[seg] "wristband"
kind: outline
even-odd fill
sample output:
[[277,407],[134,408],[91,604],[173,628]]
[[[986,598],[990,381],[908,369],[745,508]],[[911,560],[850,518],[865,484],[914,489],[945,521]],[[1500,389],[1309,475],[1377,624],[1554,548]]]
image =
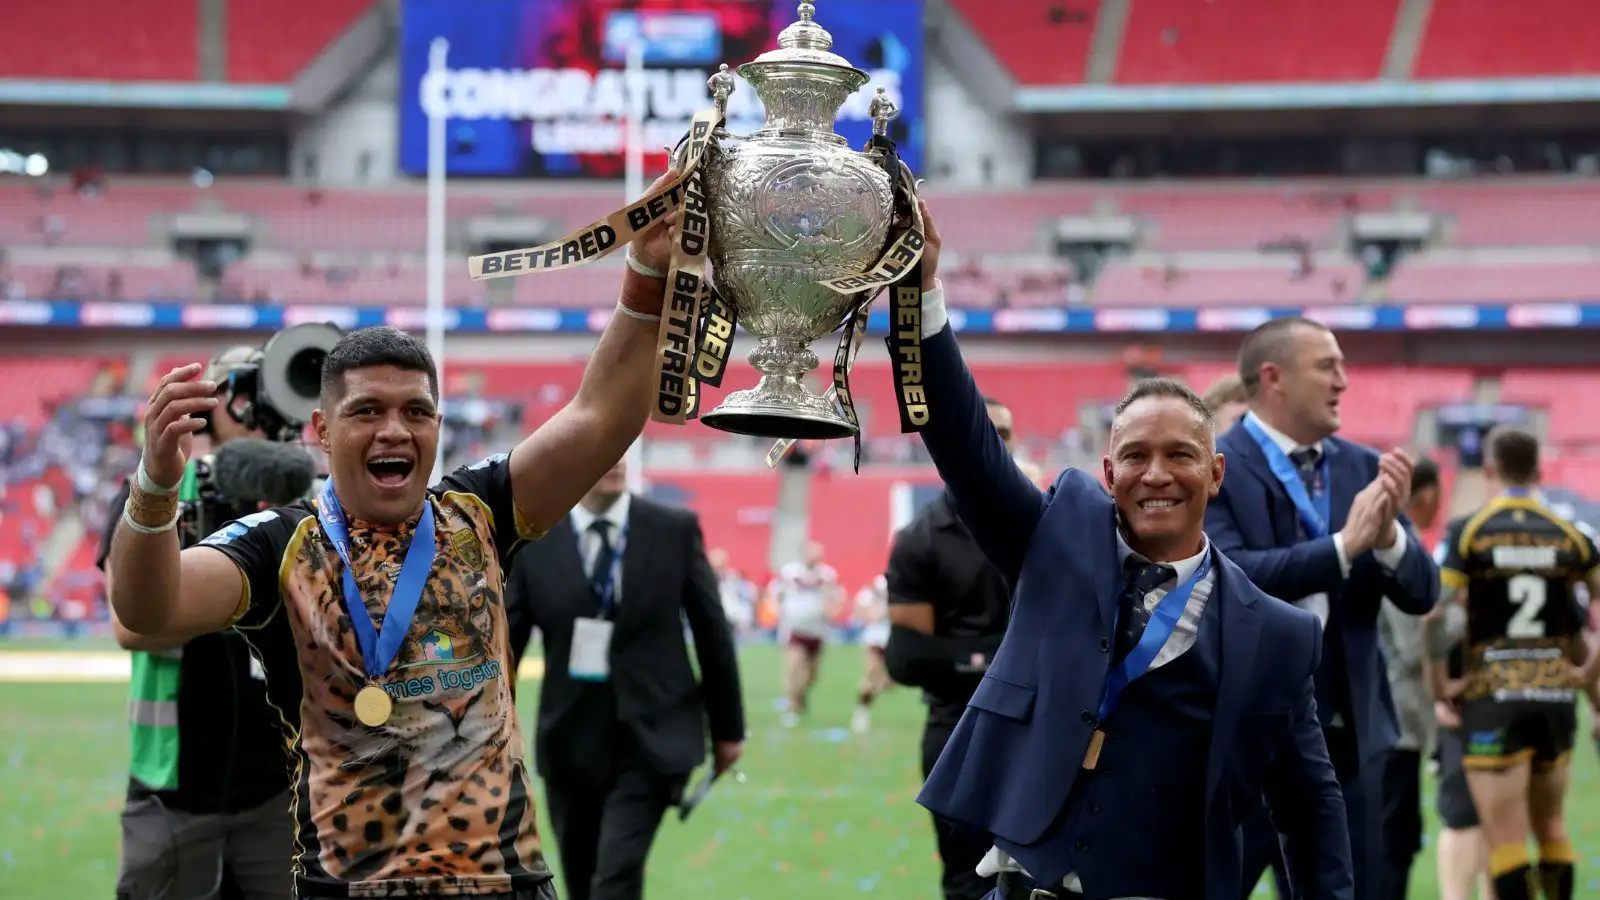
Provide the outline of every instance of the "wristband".
[[653,314],[644,313],[631,309],[619,300],[616,310],[629,317],[640,321],[655,322],[660,321],[661,316]]
[[138,488],[145,493],[160,496],[167,496],[176,495],[180,485],[174,485],[170,487],[165,487],[155,483],[148,474],[141,458],[136,471],[136,480]]
[[175,511],[170,521],[163,525],[153,527],[141,524],[134,519],[125,507],[122,517],[122,522],[131,529],[142,534],[152,535],[161,534],[175,529],[179,516],[179,511]]
[[630,249],[625,255],[625,260],[628,266],[636,272],[647,277],[656,278],[666,278],[667,272],[649,267],[635,258],[632,254]]

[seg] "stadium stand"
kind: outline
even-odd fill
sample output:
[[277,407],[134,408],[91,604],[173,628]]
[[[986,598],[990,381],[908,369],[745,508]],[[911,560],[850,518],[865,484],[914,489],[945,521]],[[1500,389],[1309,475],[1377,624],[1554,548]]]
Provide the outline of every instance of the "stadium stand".
[[1078,0],[1070,4],[1049,0],[952,0],[952,5],[1021,85],[1055,85],[1079,83],[1084,80],[1101,0]]
[[1593,73],[1600,70],[1600,38],[1592,28],[1574,24],[1588,21],[1594,8],[1583,0],[1531,0],[1519,3],[1501,3],[1494,0],[1434,0],[1412,76],[1426,79],[1479,78]]
[[[1332,5],[1312,0],[1275,0],[1269,3],[1234,0],[1198,3],[1187,0],[1138,0],[1131,5],[1115,81],[1122,84],[1211,84],[1291,81],[1332,82],[1374,79],[1379,75],[1400,0],[1366,0]],[[1327,52],[1330,45],[1338,46],[1338,52]]]
[[132,3],[119,0],[60,0],[48,3],[19,3],[6,5],[4,26],[0,28],[0,77],[189,82],[199,79],[198,22],[195,3]]
[[284,15],[284,3],[277,0],[230,0],[227,18],[228,81],[236,83],[286,83],[291,81],[334,39],[344,31],[360,14],[373,5],[372,0],[325,0],[300,6],[294,15]]

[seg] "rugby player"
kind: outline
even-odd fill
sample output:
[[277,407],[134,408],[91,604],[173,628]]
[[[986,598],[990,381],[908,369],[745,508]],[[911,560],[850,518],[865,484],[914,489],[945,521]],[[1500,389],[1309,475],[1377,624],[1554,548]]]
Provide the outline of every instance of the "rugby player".
[[[1489,867],[1498,900],[1528,900],[1541,894],[1549,900],[1572,900],[1575,854],[1565,828],[1563,807],[1569,776],[1567,765],[1576,734],[1576,700],[1600,674],[1600,655],[1590,653],[1582,633],[1586,618],[1573,599],[1576,586],[1587,582],[1592,597],[1600,585],[1600,553],[1592,537],[1549,508],[1540,493],[1539,441],[1525,430],[1505,429],[1491,436],[1486,472],[1496,492],[1480,511],[1449,523],[1440,575],[1451,599],[1468,610],[1464,662],[1460,679],[1434,678],[1437,696],[1456,705],[1466,742],[1464,763],[1468,784],[1490,851]],[[1531,831],[1540,846],[1536,869],[1531,863],[1526,842]]]

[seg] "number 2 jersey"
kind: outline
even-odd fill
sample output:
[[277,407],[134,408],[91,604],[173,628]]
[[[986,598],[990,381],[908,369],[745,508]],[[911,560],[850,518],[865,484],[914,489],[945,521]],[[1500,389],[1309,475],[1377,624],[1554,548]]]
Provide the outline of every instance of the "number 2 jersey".
[[1463,700],[1569,703],[1577,696],[1572,664],[1582,658],[1582,631],[1587,619],[1574,590],[1600,561],[1593,535],[1553,511],[1535,495],[1495,497],[1476,513],[1448,524],[1440,575],[1446,589],[1466,589],[1467,628],[1465,642],[1464,673],[1467,682]]

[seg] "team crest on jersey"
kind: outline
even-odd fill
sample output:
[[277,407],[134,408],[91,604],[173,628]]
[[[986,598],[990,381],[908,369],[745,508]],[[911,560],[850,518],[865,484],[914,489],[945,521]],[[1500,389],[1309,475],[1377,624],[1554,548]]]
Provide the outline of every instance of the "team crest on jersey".
[[451,536],[450,545],[455,554],[468,566],[476,572],[483,572],[487,563],[482,544],[476,533],[470,529],[464,529]]

